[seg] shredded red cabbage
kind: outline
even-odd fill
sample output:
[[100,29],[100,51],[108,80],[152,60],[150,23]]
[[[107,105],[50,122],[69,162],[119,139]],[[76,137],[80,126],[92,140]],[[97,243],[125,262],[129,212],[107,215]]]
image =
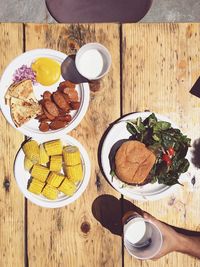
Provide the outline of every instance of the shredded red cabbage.
[[32,67],[27,67],[27,65],[22,65],[21,67],[16,70],[13,76],[13,82],[21,82],[19,81],[30,79],[33,83],[34,84],[38,83],[36,81],[36,76],[35,72],[30,68]]

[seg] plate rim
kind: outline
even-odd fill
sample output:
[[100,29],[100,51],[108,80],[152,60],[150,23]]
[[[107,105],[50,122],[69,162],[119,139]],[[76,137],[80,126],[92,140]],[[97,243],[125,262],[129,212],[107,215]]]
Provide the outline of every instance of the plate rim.
[[[78,114],[75,120],[70,124],[64,128],[56,131],[57,132],[42,133],[44,132],[33,132],[23,128],[23,124],[21,127],[16,127],[12,119],[11,114],[9,120],[7,117],[7,105],[6,105],[4,100],[5,94],[4,90],[0,90],[0,107],[2,113],[7,122],[15,129],[25,135],[29,137],[35,138],[42,137],[47,135],[52,137],[53,138],[61,138],[63,134],[67,134],[68,133],[77,127],[84,117],[87,111],[89,105],[90,97],[90,91],[89,84],[87,83],[80,83],[79,85],[81,93],[84,95],[84,100],[82,103],[81,111]],[[7,65],[2,74],[0,81],[0,89],[1,89],[4,80],[8,71],[17,60],[18,62],[20,58],[28,56],[30,54],[35,54],[35,58],[36,57],[43,53],[48,54],[51,56],[62,58],[63,60],[67,58],[69,56],[68,55],[60,51],[54,49],[44,48],[40,48],[36,49],[33,49],[25,52],[17,56]],[[22,64],[23,66],[23,61]]]
[[137,118],[138,117],[147,117],[151,114],[154,113],[159,120],[160,117],[160,120],[165,120],[169,122],[173,125],[173,127],[179,128],[173,121],[164,115],[155,112],[146,111],[142,112],[134,112],[127,114],[115,121],[107,133],[102,145],[101,152],[101,158],[100,156],[102,168],[105,176],[107,180],[114,189],[123,195],[133,200],[148,201],[152,201],[156,200],[161,199],[175,192],[175,190],[179,190],[180,189],[177,185],[169,186],[166,185],[164,188],[167,188],[156,194],[148,195],[132,193],[131,193],[126,190],[126,188],[121,188],[117,187],[115,183],[112,182],[112,177],[109,173],[109,178],[106,172],[104,154],[105,154],[106,144],[106,140],[108,137],[111,131],[115,131],[114,130],[115,125],[124,121],[124,122],[129,119],[135,119],[131,117],[133,117]]
[[[63,200],[59,200],[51,202],[51,200],[43,201],[34,197],[34,194],[33,194],[26,189],[20,182],[22,173],[21,171],[20,176],[17,173],[17,167],[15,167],[19,164],[20,160],[19,156],[23,156],[23,160],[24,158],[24,154],[21,146],[16,154],[13,166],[13,171],[15,180],[19,189],[25,198],[35,204],[41,207],[46,208],[60,208],[66,206],[71,203],[74,202],[83,194],[87,187],[89,183],[91,175],[91,162],[88,154],[86,150],[82,144],[76,139],[71,136],[67,135],[61,138],[60,138],[62,142],[68,142],[78,147],[83,158],[84,162],[85,174],[81,184],[77,191],[74,194],[74,195],[68,198]],[[43,140],[35,138],[33,138],[34,140],[36,140],[39,144],[53,140],[55,139],[50,137],[49,136],[48,140],[44,138]],[[26,172],[23,165],[23,173]],[[28,140],[31,140],[32,138],[31,138]]]

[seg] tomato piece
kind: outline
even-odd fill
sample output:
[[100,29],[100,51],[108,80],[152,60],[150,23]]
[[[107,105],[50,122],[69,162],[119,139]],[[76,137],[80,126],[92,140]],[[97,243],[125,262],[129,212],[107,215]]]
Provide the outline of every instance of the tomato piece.
[[162,159],[164,161],[168,164],[166,165],[171,165],[172,162],[170,157],[166,154],[163,154]]
[[171,147],[167,150],[170,156],[174,156],[175,155],[175,151],[173,147]]

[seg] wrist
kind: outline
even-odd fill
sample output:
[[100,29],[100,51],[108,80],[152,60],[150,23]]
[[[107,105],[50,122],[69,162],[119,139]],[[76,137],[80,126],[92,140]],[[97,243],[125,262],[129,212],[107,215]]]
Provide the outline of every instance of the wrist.
[[176,234],[178,234],[177,237],[177,244],[176,251],[178,252],[185,253],[188,249],[189,243],[188,245],[189,241],[189,238],[182,234],[178,233]]

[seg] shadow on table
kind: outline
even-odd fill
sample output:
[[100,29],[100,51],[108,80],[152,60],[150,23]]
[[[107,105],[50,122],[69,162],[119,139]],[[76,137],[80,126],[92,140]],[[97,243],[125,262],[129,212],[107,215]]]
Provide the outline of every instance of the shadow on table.
[[196,139],[193,144],[192,147],[192,158],[191,160],[194,165],[196,168],[200,168],[200,138],[198,139]]
[[[122,222],[122,216],[129,211],[134,211],[142,215],[143,211],[138,207],[129,201],[122,198],[118,199],[115,197],[111,195],[101,195],[95,199],[92,205],[92,213],[96,220],[100,222],[102,226],[109,230],[112,233],[116,235],[122,236],[123,231]],[[200,232],[197,232],[184,229],[169,225],[170,226],[174,228],[177,232],[187,235],[194,236],[199,236],[200,238]]]
[[61,67],[61,73],[64,80],[68,80],[76,84],[81,83],[88,82],[88,79],[87,79],[81,75],[78,71],[76,67],[75,60],[75,55],[72,54],[72,55],[67,56],[65,60],[62,62]]
[[141,214],[142,211],[132,203],[130,201],[122,199],[122,198],[118,199],[115,197],[111,195],[103,195],[98,197],[94,200],[94,201],[92,205],[92,212],[95,218],[100,222],[102,226],[108,229],[113,234],[121,236],[123,231],[122,226],[122,218],[125,213],[129,211],[133,211],[133,210]]

